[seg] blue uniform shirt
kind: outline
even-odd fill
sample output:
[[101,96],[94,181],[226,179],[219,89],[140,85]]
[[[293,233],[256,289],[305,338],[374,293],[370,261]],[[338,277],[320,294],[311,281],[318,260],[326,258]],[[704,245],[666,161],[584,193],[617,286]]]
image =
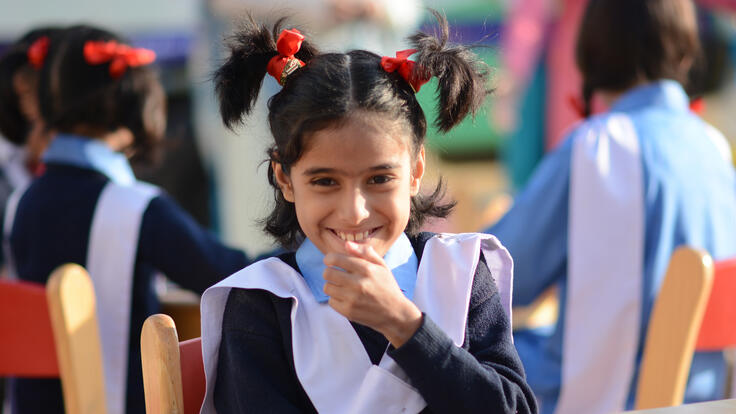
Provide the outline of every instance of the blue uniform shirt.
[[[631,120],[639,140],[644,183],[644,254],[640,338],[637,361],[640,359],[649,316],[672,252],[677,246],[685,244],[705,249],[717,260],[736,255],[736,204],[734,171],[710,136],[712,129],[688,109],[688,96],[676,81],[663,80],[631,89],[615,102],[610,111],[586,122],[578,128],[586,128],[590,122],[605,122],[606,117],[623,114]],[[561,145],[541,162],[527,186],[517,197],[511,210],[496,224],[485,231],[497,236],[510,252],[514,260],[514,304],[529,305],[537,296],[551,286],[558,286],[560,298],[560,315],[556,325],[533,331],[524,331],[515,333],[515,343],[526,369],[528,380],[539,400],[542,414],[554,412],[560,390],[567,293],[569,187],[571,155],[576,128]],[[695,401],[720,397],[723,377],[721,354],[696,354],[685,400]],[[629,406],[633,403],[636,378],[632,378]]]

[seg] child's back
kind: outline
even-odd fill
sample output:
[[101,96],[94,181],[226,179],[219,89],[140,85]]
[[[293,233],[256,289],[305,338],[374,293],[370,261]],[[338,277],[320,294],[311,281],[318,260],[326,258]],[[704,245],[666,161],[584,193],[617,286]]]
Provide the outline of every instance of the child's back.
[[[6,258],[10,271],[22,279],[45,283],[52,270],[63,263],[74,262],[86,266],[92,278],[97,298],[109,413],[144,412],[140,360],[139,333],[145,318],[160,310],[153,281],[159,271],[185,288],[201,292],[209,285],[247,264],[244,253],[223,246],[197,224],[180,207],[157,188],[135,180],[125,155],[115,150],[137,149],[141,153],[161,138],[165,117],[162,89],[151,69],[128,59],[122,69],[112,70],[116,56],[148,57],[151,51],[138,51],[122,44],[113,34],[83,26],[68,29],[63,38],[51,40],[49,59],[61,68],[56,73],[45,67],[41,85],[50,86],[40,92],[46,99],[44,118],[57,133],[44,155],[46,170],[44,174],[14,194],[7,205],[3,224],[8,250]],[[17,413],[64,412],[59,380],[15,379],[11,387],[11,399]],[[110,58],[100,63],[83,54],[87,49]],[[64,76],[70,66],[89,76]],[[63,40],[65,48],[54,49]]]

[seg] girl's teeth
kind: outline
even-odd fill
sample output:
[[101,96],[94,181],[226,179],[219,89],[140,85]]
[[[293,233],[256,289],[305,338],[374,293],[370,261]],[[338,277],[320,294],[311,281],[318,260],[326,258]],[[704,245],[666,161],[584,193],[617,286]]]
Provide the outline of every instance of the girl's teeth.
[[366,232],[358,233],[350,233],[336,232],[339,237],[343,240],[348,241],[361,241],[368,238],[370,234],[370,231],[364,231]]

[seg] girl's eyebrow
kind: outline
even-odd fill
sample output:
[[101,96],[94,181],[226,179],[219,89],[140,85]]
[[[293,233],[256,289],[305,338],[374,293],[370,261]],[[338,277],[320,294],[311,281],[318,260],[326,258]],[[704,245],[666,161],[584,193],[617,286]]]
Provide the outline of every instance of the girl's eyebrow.
[[[303,174],[309,176],[313,175],[326,174],[345,174],[344,172],[338,169],[326,167],[313,167],[305,170]],[[398,164],[387,163],[374,166],[367,169],[366,171],[389,170],[399,168]]]

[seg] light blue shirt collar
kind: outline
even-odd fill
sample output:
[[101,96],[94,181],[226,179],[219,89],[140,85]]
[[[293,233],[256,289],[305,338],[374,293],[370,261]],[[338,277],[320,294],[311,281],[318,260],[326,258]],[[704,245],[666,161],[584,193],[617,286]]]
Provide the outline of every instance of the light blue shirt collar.
[[647,106],[658,106],[684,111],[689,111],[689,99],[683,88],[677,81],[665,79],[646,84],[636,87],[625,93],[617,100],[613,104],[611,108],[611,112],[625,112]]
[[[384,260],[393,274],[401,290],[407,298],[412,299],[416,281],[418,266],[418,259],[407,236],[403,232],[386,254]],[[296,253],[296,261],[299,268],[315,298],[320,303],[326,303],[329,298],[323,291],[325,282],[323,274],[326,267],[323,261],[324,255],[309,239],[305,239]]]
[[96,171],[106,176],[113,182],[123,185],[132,185],[136,180],[127,158],[122,154],[113,150],[101,140],[68,134],[58,134],[53,138],[42,159],[44,163],[63,164]]

